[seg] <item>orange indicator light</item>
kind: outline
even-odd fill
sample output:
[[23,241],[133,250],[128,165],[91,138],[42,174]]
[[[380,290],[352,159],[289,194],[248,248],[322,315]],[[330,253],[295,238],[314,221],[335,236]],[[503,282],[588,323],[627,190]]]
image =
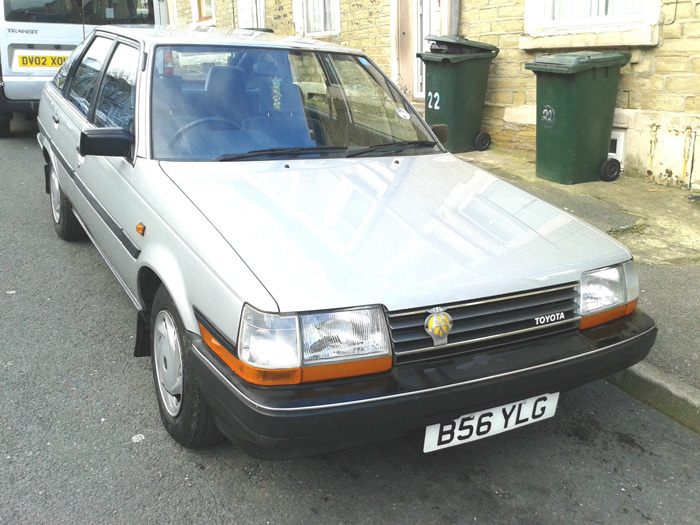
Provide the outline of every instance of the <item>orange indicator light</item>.
[[145,226],[143,223],[139,223],[136,227],[136,231],[139,235],[144,236],[146,227]]

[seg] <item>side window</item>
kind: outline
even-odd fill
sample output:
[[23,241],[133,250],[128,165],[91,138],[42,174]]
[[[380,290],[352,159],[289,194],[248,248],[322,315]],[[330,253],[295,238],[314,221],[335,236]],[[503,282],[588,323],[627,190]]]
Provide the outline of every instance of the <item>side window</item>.
[[97,37],[91,44],[79,65],[71,81],[68,98],[73,105],[77,108],[87,117],[92,103],[99,78],[100,72],[110,49],[113,41],[103,37]]
[[54,78],[51,82],[62,92],[65,85],[67,77],[73,65],[84,49],[86,40],[77,46],[68,58],[63,64]]
[[109,63],[97,100],[94,122],[97,127],[119,127],[130,131],[134,120],[135,96],[135,87],[139,61],[139,52],[135,47],[119,43]]

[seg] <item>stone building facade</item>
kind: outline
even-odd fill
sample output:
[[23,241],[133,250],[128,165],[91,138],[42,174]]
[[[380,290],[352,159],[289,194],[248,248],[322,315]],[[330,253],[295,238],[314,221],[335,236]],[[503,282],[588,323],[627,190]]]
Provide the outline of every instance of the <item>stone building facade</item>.
[[[416,52],[425,49],[424,36],[431,34],[458,34],[470,39],[498,46],[500,53],[491,66],[482,128],[491,134],[494,145],[510,148],[535,149],[536,109],[536,76],[524,66],[542,54],[582,50],[627,52],[632,55],[631,62],[622,68],[613,133],[615,151],[627,172],[649,177],[661,183],[700,190],[700,142],[695,139],[700,124],[700,0],[581,0],[574,2],[563,0],[210,0],[212,18],[202,20],[198,15],[205,0],[172,0],[170,20],[178,24],[214,24],[227,27],[249,27],[243,21],[258,20],[280,35],[303,34],[363,50],[422,108],[423,74]],[[587,13],[572,12],[573,6],[586,7]]]

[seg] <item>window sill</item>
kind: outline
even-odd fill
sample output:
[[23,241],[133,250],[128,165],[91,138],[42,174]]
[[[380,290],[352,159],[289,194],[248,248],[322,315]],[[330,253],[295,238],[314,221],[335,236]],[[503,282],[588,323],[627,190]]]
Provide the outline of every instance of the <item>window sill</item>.
[[324,32],[305,32],[304,31],[303,36],[312,38],[316,39],[334,37],[340,35],[339,31],[326,31]]
[[659,27],[656,23],[651,25],[621,26],[607,26],[603,28],[584,28],[565,30],[560,30],[549,32],[541,31],[541,34],[525,35],[520,36],[519,43],[519,49],[527,50],[546,49],[594,48],[599,47],[628,47],[659,46]]

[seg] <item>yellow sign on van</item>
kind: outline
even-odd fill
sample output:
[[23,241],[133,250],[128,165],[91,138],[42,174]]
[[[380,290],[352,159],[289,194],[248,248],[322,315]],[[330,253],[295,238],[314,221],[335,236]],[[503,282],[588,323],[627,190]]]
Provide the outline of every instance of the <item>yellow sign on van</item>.
[[20,55],[18,58],[18,65],[21,67],[30,67],[34,68],[39,67],[45,67],[58,68],[64,63],[67,58],[66,56],[34,56]]

